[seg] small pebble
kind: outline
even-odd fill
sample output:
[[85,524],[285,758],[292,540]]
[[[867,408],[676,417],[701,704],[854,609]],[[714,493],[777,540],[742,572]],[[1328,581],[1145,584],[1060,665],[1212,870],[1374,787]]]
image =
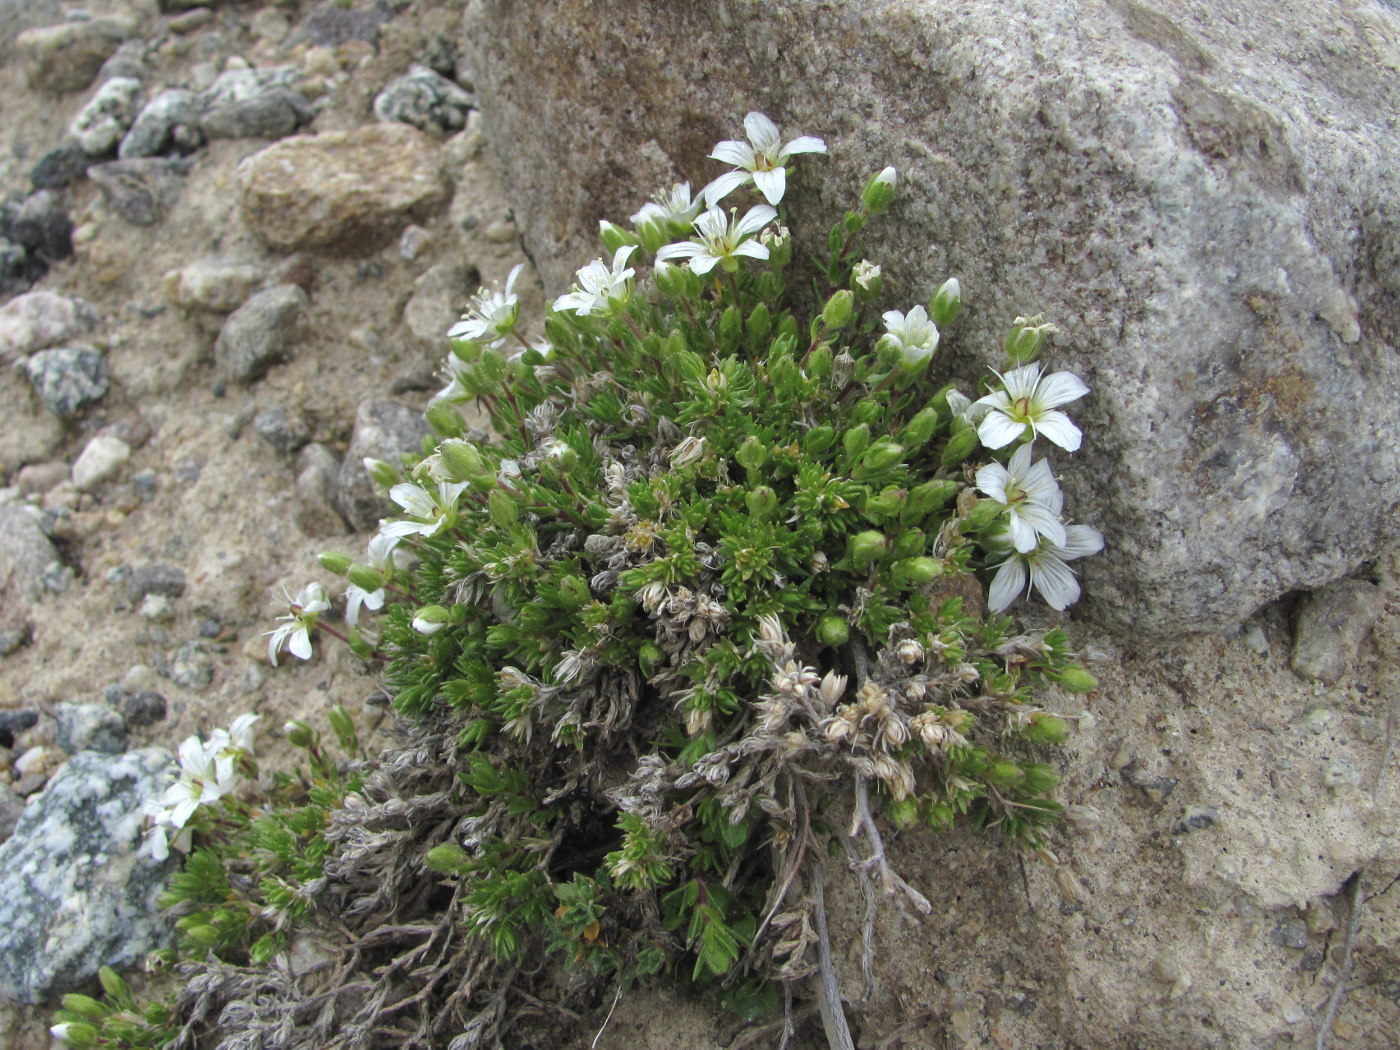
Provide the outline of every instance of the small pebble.
[[1360,786],[1361,775],[1352,761],[1346,758],[1338,756],[1328,761],[1323,772],[1323,781],[1324,785],[1335,792]]
[[182,597],[186,587],[186,575],[183,569],[176,566],[161,564],[133,569],[126,581],[126,592],[128,600],[136,604],[150,594],[157,594],[172,598]]
[[1284,920],[1277,924],[1270,933],[1270,938],[1274,943],[1287,948],[1298,949],[1306,948],[1307,942],[1307,930],[1303,923],[1293,920]]
[[44,589],[54,594],[61,594],[66,592],[72,585],[76,578],[76,574],[72,568],[58,561],[53,561],[46,566],[41,575],[41,583]]
[[167,700],[161,693],[151,690],[140,690],[126,694],[122,704],[122,711],[128,724],[134,727],[143,727],[151,725],[164,719],[167,712]]
[[167,595],[153,593],[147,595],[142,601],[138,611],[142,617],[153,622],[162,623],[167,623],[173,620],[175,616],[174,602]]
[[1295,637],[1289,665],[1302,679],[1330,684],[1339,680],[1348,665],[1356,656],[1360,644],[1384,609],[1384,598],[1378,587],[1364,580],[1343,579],[1311,592],[1301,602],[1295,621]]
[[483,232],[484,238],[494,243],[507,243],[513,241],[516,237],[516,228],[513,222],[498,220],[489,224]]
[[89,441],[72,468],[72,480],[75,487],[82,491],[89,491],[118,475],[131,454],[131,447],[125,442],[115,437],[98,435]]
[[126,727],[120,713],[105,705],[64,702],[55,705],[56,734],[55,739],[58,746],[71,755],[84,750],[95,750],[110,754],[119,754],[126,749]]
[[275,407],[259,413],[253,417],[252,424],[254,431],[259,437],[280,454],[291,455],[307,445],[311,439],[310,431],[300,417],[281,407]]
[[421,226],[414,224],[410,224],[403,230],[398,245],[398,253],[403,259],[411,261],[415,259],[432,239],[432,234]]
[[1182,819],[1177,825],[1175,829],[1178,833],[1187,833],[1212,827],[1219,819],[1219,807],[1212,804],[1188,806]]
[[0,657],[9,656],[24,646],[29,640],[29,632],[22,630],[0,631]]
[[171,654],[169,660],[170,678],[181,686],[197,691],[207,689],[212,682],[214,671],[213,661],[200,642],[190,641],[182,645]]

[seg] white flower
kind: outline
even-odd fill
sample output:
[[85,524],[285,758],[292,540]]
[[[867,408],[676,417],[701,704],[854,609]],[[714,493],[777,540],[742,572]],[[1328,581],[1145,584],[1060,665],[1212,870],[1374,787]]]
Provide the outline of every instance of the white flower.
[[784,197],[786,176],[785,163],[790,156],[803,153],[826,153],[825,143],[820,138],[801,136],[782,145],[779,131],[770,119],[762,113],[750,112],[743,120],[749,143],[728,139],[717,144],[710,156],[740,169],[722,175],[703,190],[706,206],[711,206],[738,187],[751,182],[771,205],[777,205]]
[[1028,553],[1034,550],[1042,537],[1059,546],[1066,544],[1066,531],[1058,518],[1063,508],[1063,497],[1046,460],[1031,463],[1031,444],[1021,445],[1014,453],[1006,466],[994,462],[979,469],[976,476],[977,490],[1008,507],[1007,520],[1011,540],[1017,552]]
[[479,293],[469,305],[467,312],[460,321],[448,331],[447,338],[477,341],[485,339],[488,343],[499,342],[512,331],[518,318],[519,310],[518,298],[513,292],[514,285],[525,264],[517,264],[509,273],[503,290],[489,293]]
[[652,221],[664,229],[670,225],[690,226],[702,208],[701,199],[692,200],[690,182],[674,184],[669,193],[662,191],[630,218],[635,227]]
[[1086,525],[1071,525],[1066,528],[1066,540],[1063,546],[1042,538],[1036,550],[1029,553],[1013,553],[999,568],[990,587],[988,605],[992,613],[1006,609],[1026,588],[1029,575],[1029,587],[1036,589],[1053,609],[1062,610],[1079,599],[1081,591],[1073,572],[1066,563],[1071,560],[1098,553],[1103,547],[1103,536],[1096,530]]
[[398,538],[413,535],[434,536],[446,526],[454,513],[458,497],[468,486],[468,482],[440,482],[436,496],[417,484],[404,482],[393,486],[389,493],[390,498],[402,508],[411,520],[381,521],[380,534],[390,538]]
[[[407,552],[396,549],[401,537],[388,535],[381,532],[371,538],[368,545],[367,562],[371,567],[383,572],[405,568],[410,557]],[[352,626],[357,625],[361,606],[376,612],[383,607],[386,595],[384,587],[371,592],[351,583],[346,592],[346,622]]]
[[986,406],[990,409],[978,427],[979,440],[989,449],[1000,449],[1029,432],[1032,440],[1041,433],[1050,441],[1071,452],[1080,448],[1082,433],[1058,407],[1076,400],[1089,392],[1089,388],[1076,376],[1066,371],[1045,375],[1039,366],[1032,364],[1012,370],[1000,376],[1004,387],[981,398],[974,404]]
[[932,357],[939,343],[939,332],[929,318],[925,308],[921,305],[912,308],[907,315],[900,311],[892,310],[883,314],[883,321],[887,330],[881,341],[894,346],[901,354],[903,369],[911,372],[923,367]]
[[321,614],[331,608],[319,583],[311,583],[302,589],[295,598],[288,597],[291,613],[277,618],[283,624],[273,631],[265,633],[269,636],[268,652],[270,664],[277,667],[277,654],[283,647],[302,660],[308,660],[312,654],[310,630],[317,622]]
[[853,276],[855,284],[866,291],[871,291],[871,285],[882,275],[880,265],[871,263],[867,260],[863,259],[855,265]]
[[751,237],[776,217],[776,211],[767,205],[756,205],[740,219],[733,210],[727,220],[724,211],[718,207],[712,207],[697,218],[695,228],[699,239],[682,241],[662,247],[656,255],[658,261],[690,257],[689,267],[697,274],[704,275],[718,264],[731,273],[738,268],[738,255],[764,260],[769,259],[769,248]]
[[688,436],[675,446],[668,455],[672,469],[678,469],[703,457],[706,446],[706,439]]
[[595,260],[577,272],[580,284],[574,290],[556,299],[553,306],[556,311],[572,310],[581,316],[586,316],[596,311],[606,311],[610,299],[625,300],[628,296],[628,280],[634,276],[634,269],[625,266],[628,258],[635,249],[636,245],[623,245],[617,249],[610,269],[602,260]]
[[425,636],[430,636],[437,633],[447,626],[445,621],[429,618],[419,615],[414,618],[411,625],[414,631]]
[[262,716],[246,713],[236,717],[231,725],[227,735],[230,747],[240,752],[252,754],[255,736],[253,726]]

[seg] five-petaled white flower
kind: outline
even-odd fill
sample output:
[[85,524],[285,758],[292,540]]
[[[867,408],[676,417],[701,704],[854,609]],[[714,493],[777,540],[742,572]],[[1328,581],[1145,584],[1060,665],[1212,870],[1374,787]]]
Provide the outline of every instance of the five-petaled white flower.
[[292,612],[276,619],[283,624],[271,632],[265,632],[269,637],[268,650],[269,662],[277,667],[277,654],[284,646],[294,655],[303,660],[310,659],[312,652],[310,629],[315,626],[321,614],[331,608],[321,585],[313,582],[304,587],[295,598],[288,597]]
[[489,293],[483,292],[478,294],[469,305],[466,314],[447,333],[447,338],[496,343],[502,340],[514,329],[519,313],[519,301],[513,290],[516,281],[524,267],[524,263],[514,266],[508,276],[503,290]]
[[706,274],[718,264],[728,272],[737,271],[739,255],[764,260],[769,259],[769,249],[751,236],[777,217],[776,210],[766,205],[758,205],[750,209],[741,219],[733,209],[727,219],[722,208],[712,207],[697,218],[694,226],[699,240],[686,240],[661,247],[655,258],[660,262],[689,257],[689,266],[697,274]]
[[1048,462],[1043,459],[1032,464],[1031,445],[1021,445],[1014,453],[1006,466],[994,462],[979,469],[976,476],[977,489],[1008,508],[1006,518],[1011,541],[1017,551],[1024,554],[1034,551],[1041,537],[1062,547],[1066,542],[1066,531],[1059,517],[1063,507],[1063,495],[1055,480]]
[[572,310],[582,317],[597,311],[606,311],[610,300],[616,299],[625,301],[629,294],[628,281],[634,276],[635,270],[625,264],[637,245],[623,245],[617,249],[610,268],[601,260],[595,260],[577,272],[579,285],[568,293],[557,298],[553,304],[556,311]]
[[915,371],[924,366],[932,357],[939,343],[939,332],[928,316],[926,309],[921,305],[913,307],[907,314],[897,310],[889,310],[882,315],[887,331],[881,341],[893,346],[901,353],[901,366],[907,371]]
[[[387,535],[381,532],[372,537],[368,543],[367,562],[371,567],[385,573],[405,567],[411,556],[407,552],[396,549],[401,537]],[[352,627],[357,625],[361,606],[375,612],[382,608],[386,595],[384,587],[369,592],[352,583],[346,591],[346,606],[345,619]]]
[[1002,612],[1026,589],[1029,576],[1029,586],[1039,592],[1051,608],[1061,611],[1079,599],[1081,590],[1073,572],[1066,562],[1098,553],[1103,547],[1103,537],[1097,530],[1085,525],[1071,525],[1065,528],[1066,539],[1063,545],[1042,538],[1036,549],[1028,553],[1010,552],[1009,557],[1000,565],[989,590],[988,607],[993,612]]
[[1080,448],[1082,433],[1058,407],[1076,400],[1089,392],[1089,388],[1076,376],[1066,370],[1045,375],[1039,365],[1029,364],[1000,375],[1004,387],[979,399],[975,404],[990,408],[979,425],[978,434],[983,445],[990,449],[1002,448],[1029,432],[1031,440],[1042,434],[1050,441],[1071,452]]
[[253,751],[253,725],[261,716],[244,714],[237,717],[228,730],[217,728],[206,742],[192,735],[179,746],[180,776],[156,799],[147,800],[142,809],[154,822],[145,845],[153,859],[160,861],[167,859],[171,847],[188,852],[194,830],[186,825],[198,807],[211,804],[236,790],[242,779],[236,768],[237,760]]
[[743,120],[749,142],[727,140],[719,142],[710,156],[738,168],[713,180],[703,191],[707,206],[712,206],[735,189],[751,181],[771,206],[778,204],[784,196],[786,181],[786,161],[793,155],[804,153],[826,153],[826,145],[819,137],[801,136],[782,145],[779,130],[770,119],[762,113],[749,112]]
[[700,198],[692,200],[690,182],[674,184],[669,192],[661,191],[630,218],[637,228],[647,223],[655,223],[664,230],[671,225],[687,227],[692,224],[703,206]]
[[440,482],[436,496],[417,484],[405,482],[392,486],[389,497],[402,508],[410,520],[381,521],[380,533],[389,537],[403,537],[413,535],[434,536],[446,526],[454,514],[459,495],[469,486],[468,482]]

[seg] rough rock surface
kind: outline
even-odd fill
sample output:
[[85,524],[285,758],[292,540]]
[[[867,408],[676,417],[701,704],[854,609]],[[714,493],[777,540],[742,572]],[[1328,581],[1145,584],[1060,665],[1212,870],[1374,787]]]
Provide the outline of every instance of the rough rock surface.
[[87,155],[98,157],[114,151],[136,118],[142,95],[142,86],[138,79],[127,77],[115,77],[105,81],[70,125],[70,134]]
[[198,126],[202,108],[197,96],[189,90],[174,88],[160,92],[142,108],[120,143],[118,152],[121,159],[159,155],[168,145],[175,144],[182,152],[188,152],[202,144],[204,137]]
[[265,268],[253,262],[220,257],[210,257],[193,261],[184,267],[166,275],[166,286],[168,298],[177,305],[223,313],[231,312],[243,304],[266,275]]
[[1089,12],[1070,0],[944,4],[803,1],[702,7],[619,0],[583,7],[531,0],[471,0],[464,41],[491,144],[519,202],[523,236],[548,285],[561,289],[596,251],[597,220],[629,216],[655,190],[686,177],[697,187],[726,170],[704,156],[753,108],[767,112],[787,135],[822,134],[833,156],[802,159],[793,185],[822,204],[795,232],[811,244],[852,201],[852,187],[889,163],[901,170],[899,201],[869,237],[869,252],[900,263],[885,274],[888,305],[906,308],[955,274],[964,288],[960,368],[980,372],[1015,315],[1042,311],[1061,328],[1048,360],[1084,375],[1095,393],[1073,413],[1087,430],[1085,451],[1059,468],[1076,515],[1105,531],[1108,553],[1085,566],[1086,612],[1139,635],[1229,629],[1279,594],[1345,576],[1400,532],[1400,264],[1394,232],[1400,197],[1392,159],[1400,154],[1400,12],[1371,2],[1319,8],[1306,0],[1281,0],[1262,19],[1246,0],[1217,0],[1206,7],[1110,0]]
[[395,508],[383,497],[364,466],[364,458],[380,459],[397,466],[401,461],[401,453],[418,450],[423,438],[432,434],[421,413],[397,402],[382,400],[366,400],[358,407],[352,438],[340,470],[338,490],[339,508],[346,519],[356,531],[369,531],[377,528],[379,520]]
[[382,247],[409,218],[420,218],[443,200],[447,189],[439,172],[431,140],[415,129],[401,124],[369,125],[350,132],[329,132],[281,141],[248,158],[239,168],[244,219],[267,246],[285,251],[341,248],[363,255]]
[[14,297],[0,308],[0,356],[23,356],[56,344],[91,334],[100,321],[96,308],[86,301],[40,290]]
[[14,40],[16,53],[31,87],[55,93],[79,90],[89,85],[103,64],[130,34],[131,28],[126,22],[114,19],[93,19],[82,21],[72,21],[24,30]]
[[32,605],[42,593],[42,574],[47,565],[57,559],[58,553],[43,531],[35,515],[19,507],[0,506],[0,631],[27,631]]
[[116,757],[89,750],[75,755],[36,800],[26,808],[10,838],[0,848],[0,997],[33,1004],[74,989],[95,976],[100,965],[128,966],[167,941],[172,930],[155,902],[177,858],[157,863],[139,850],[143,837],[142,802],[159,794],[162,775],[174,765],[169,751],[146,747]]
[[98,350],[88,345],[76,344],[38,352],[29,357],[25,364],[28,377],[37,395],[47,409],[60,419],[69,420],[75,418],[87,407],[100,401],[107,392],[109,380],[105,356]]
[[311,118],[312,112],[305,98],[292,87],[299,75],[294,67],[285,66],[262,70],[235,69],[224,72],[200,97],[200,129],[207,138],[280,138],[291,133]]
[[273,364],[286,358],[298,325],[302,322],[309,305],[307,295],[298,285],[282,284],[254,295],[225,321],[214,350],[220,375],[225,379],[245,383],[261,378]]
[[1347,667],[1356,657],[1358,647],[1384,610],[1384,596],[1376,585],[1364,580],[1349,579],[1337,581],[1308,594],[1301,602],[1295,618],[1295,636],[1289,664],[1296,673],[1307,680],[1334,683],[1341,678]]

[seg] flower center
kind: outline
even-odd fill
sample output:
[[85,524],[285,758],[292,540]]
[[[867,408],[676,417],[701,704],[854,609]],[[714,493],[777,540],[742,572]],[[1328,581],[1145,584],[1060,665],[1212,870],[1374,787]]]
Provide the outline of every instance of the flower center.
[[1015,400],[1013,407],[1014,411],[1019,418],[1024,419],[1029,419],[1031,412],[1031,401],[1029,396],[1024,396]]

